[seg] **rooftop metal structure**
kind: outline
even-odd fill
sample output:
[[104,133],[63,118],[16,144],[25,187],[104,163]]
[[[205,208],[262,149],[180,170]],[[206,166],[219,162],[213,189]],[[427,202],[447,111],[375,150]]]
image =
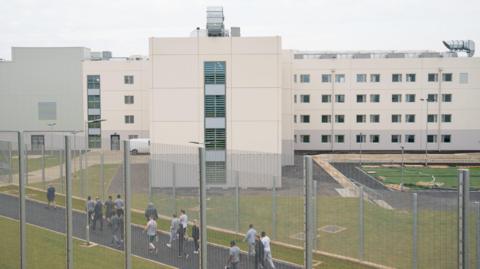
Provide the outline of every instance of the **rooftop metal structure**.
[[422,51],[397,51],[391,50],[393,51],[296,51],[294,54],[294,59],[367,59],[394,58],[443,58],[458,57],[457,53],[452,51],[446,52],[439,52],[426,50]]
[[448,41],[442,41],[442,42],[449,50],[453,52],[457,52],[458,51],[467,53],[468,57],[472,57],[474,55],[475,51],[475,44],[473,40],[452,40]]
[[211,7],[207,7],[207,21],[206,26],[207,32],[209,37],[222,36],[226,36],[226,33],[224,25],[224,20],[223,7],[217,6],[213,6]]

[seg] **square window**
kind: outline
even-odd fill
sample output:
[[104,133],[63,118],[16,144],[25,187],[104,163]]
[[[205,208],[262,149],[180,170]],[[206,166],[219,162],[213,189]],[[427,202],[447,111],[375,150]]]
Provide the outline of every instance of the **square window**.
[[132,115],[125,115],[125,124],[133,124],[134,122],[134,116]]
[[370,82],[380,82],[380,74],[370,74]]
[[344,143],[345,140],[344,135],[335,135],[335,142],[338,143]]
[[453,78],[453,77],[452,73],[443,73],[442,76],[442,80],[445,82],[451,82]]
[[437,141],[437,135],[427,135],[427,143],[436,143]]
[[356,115],[356,122],[359,123],[365,123],[366,121],[366,115],[362,114],[364,115]]
[[136,139],[140,136],[136,135],[128,135],[128,136],[129,141],[131,139]]
[[338,123],[344,123],[345,121],[345,116],[343,115],[335,115],[335,122]]
[[300,83],[309,83],[310,81],[310,75],[308,74],[300,74]]
[[300,122],[303,123],[309,123],[310,121],[310,115],[300,115]]
[[452,115],[450,114],[442,114],[442,122],[447,123],[453,122],[452,121]]
[[366,135],[360,134],[358,135],[356,135],[356,143],[365,143],[366,141]]
[[406,81],[409,82],[415,82],[416,80],[416,74],[412,73],[408,74],[406,74]]
[[335,82],[338,83],[344,83],[345,81],[345,74],[336,74],[335,77]]
[[38,102],[38,119],[41,120],[57,120],[57,106],[56,102]]
[[132,75],[128,75],[124,76],[124,84],[134,84],[134,76]]
[[448,135],[442,135],[442,142],[445,143],[451,143],[451,135],[447,134]]
[[321,78],[322,83],[327,83],[331,82],[331,74],[323,74],[322,73]]
[[437,115],[435,114],[428,114],[427,117],[427,122],[429,123],[433,123],[437,122]]
[[301,144],[302,143],[310,143],[310,135],[300,135]]
[[415,102],[416,97],[415,94],[406,94],[406,102],[411,102],[409,103],[414,102]]
[[330,123],[331,121],[331,115],[322,115],[321,118],[321,122],[324,123]]
[[400,123],[401,121],[401,119],[402,115],[398,114],[392,114],[392,123]]
[[392,94],[392,102],[401,102],[402,100],[402,95],[400,94]]
[[322,100],[322,103],[330,103],[331,101],[331,95],[323,95],[321,96]]
[[134,104],[134,96],[124,96],[124,103],[127,104]]
[[401,82],[402,80],[402,74],[392,74],[392,82]]
[[380,121],[380,115],[378,114],[371,114],[370,117],[370,122],[373,123],[379,123]]
[[442,101],[445,102],[452,102],[452,94],[442,94]]
[[335,101],[338,103],[344,103],[345,101],[345,95],[341,94],[337,94],[336,96],[335,94]]
[[370,102],[373,103],[379,103],[380,101],[380,95],[378,94],[371,94],[370,97]]
[[430,102],[437,102],[438,98],[438,94],[428,94],[427,101]]
[[366,82],[367,82],[367,74],[357,74],[356,77],[356,81],[361,83]]
[[428,73],[428,82],[437,82],[438,80],[438,74],[436,73]]
[[366,95],[356,95],[357,104],[358,103],[365,103],[366,101]]
[[413,114],[407,114],[405,118],[405,121],[408,123],[414,123],[415,121],[415,115]]
[[459,83],[462,84],[467,84],[468,82],[468,73],[460,73],[459,76]]
[[415,143],[415,135],[412,135],[408,134],[410,135],[405,135],[405,141],[408,143]]
[[379,143],[380,141],[380,135],[370,135],[370,143]]
[[331,136],[329,135],[321,135],[321,142],[324,143],[330,143],[331,139]]
[[310,95],[300,95],[301,104],[302,103],[310,103]]
[[396,135],[391,135],[391,143],[401,143],[401,135],[395,134]]
[[100,89],[100,75],[87,75],[87,88],[90,89]]

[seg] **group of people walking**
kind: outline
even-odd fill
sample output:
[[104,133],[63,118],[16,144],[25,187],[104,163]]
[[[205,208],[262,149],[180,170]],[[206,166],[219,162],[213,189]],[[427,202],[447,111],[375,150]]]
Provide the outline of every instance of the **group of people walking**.
[[[270,242],[271,240],[266,234],[263,230],[259,235],[252,224],[250,224],[248,230],[245,235],[244,240],[248,246],[248,257],[254,257],[255,269],[267,268],[265,266],[266,262],[270,267],[270,268],[275,269],[271,252]],[[240,261],[240,250],[237,245],[235,241],[231,241],[230,246],[229,257],[227,261],[227,266],[230,269],[237,269],[239,265]]]
[[120,248],[123,244],[124,221],[123,217],[124,213],[124,202],[122,199],[120,194],[117,194],[115,201],[112,196],[109,196],[107,200],[103,203],[98,196],[96,197],[94,202],[90,196],[87,197],[86,205],[86,209],[88,218],[88,224],[94,232],[97,227],[97,223],[99,223],[100,231],[103,231],[104,220],[111,229],[112,234],[112,238],[111,245]]

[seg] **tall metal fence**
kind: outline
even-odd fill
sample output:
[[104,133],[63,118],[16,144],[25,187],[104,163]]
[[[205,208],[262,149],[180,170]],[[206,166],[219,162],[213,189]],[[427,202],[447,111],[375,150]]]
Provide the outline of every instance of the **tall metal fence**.
[[[128,141],[114,148],[86,149],[83,137],[61,134],[51,134],[38,145],[24,133],[0,133],[0,229],[5,244],[0,244],[0,268],[218,268],[233,267],[239,257],[238,268],[256,268],[261,264],[266,268],[416,268],[480,268],[480,195],[467,187],[477,184],[466,171],[456,175],[457,188],[443,189],[414,188],[396,190],[377,180],[356,162],[319,162],[318,156],[295,156],[295,165],[281,167],[281,156],[269,153],[240,151],[214,152],[197,143],[181,145],[151,144],[147,153],[133,151]],[[111,141],[101,141],[108,146]]]

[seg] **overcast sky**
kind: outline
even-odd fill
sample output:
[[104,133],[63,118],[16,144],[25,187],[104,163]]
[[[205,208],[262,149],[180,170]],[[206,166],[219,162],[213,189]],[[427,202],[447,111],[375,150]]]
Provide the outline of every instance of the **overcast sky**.
[[228,0],[224,1],[194,0],[50,0],[5,0],[1,2],[0,29],[0,58],[11,59],[11,46],[84,46],[96,50],[111,50],[115,56],[124,56],[148,53],[148,37],[187,36],[197,26],[204,28],[206,20],[206,5],[223,5],[226,26],[241,26],[242,36],[258,36],[281,35],[284,48],[303,50],[388,50],[395,49],[410,50],[415,49],[446,50],[440,42],[446,39],[473,39],[480,47],[480,0],[279,0]]

